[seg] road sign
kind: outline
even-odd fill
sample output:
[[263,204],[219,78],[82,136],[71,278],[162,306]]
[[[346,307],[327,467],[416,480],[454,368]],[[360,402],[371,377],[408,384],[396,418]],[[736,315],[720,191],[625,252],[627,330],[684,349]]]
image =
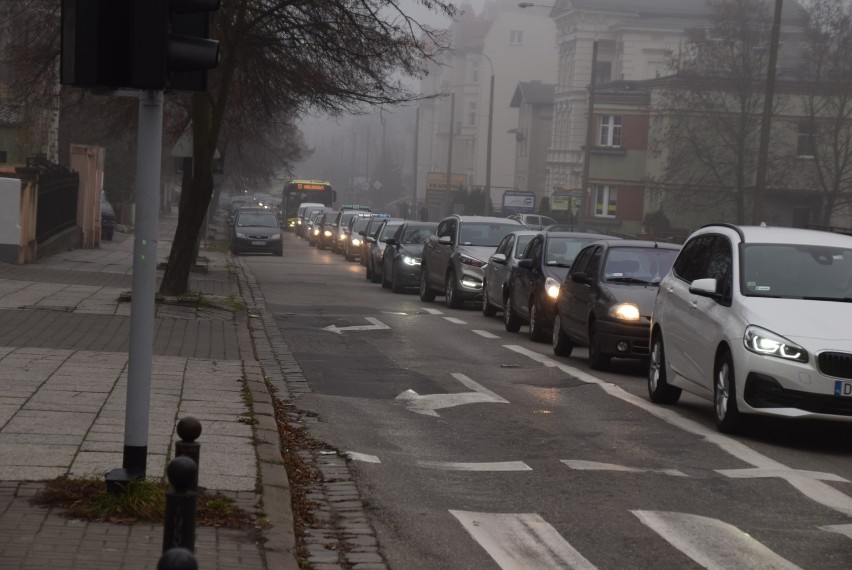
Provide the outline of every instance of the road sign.
[[503,192],[502,207],[502,213],[531,213],[535,211],[536,205],[536,198],[534,193],[530,191],[511,190],[507,190]]

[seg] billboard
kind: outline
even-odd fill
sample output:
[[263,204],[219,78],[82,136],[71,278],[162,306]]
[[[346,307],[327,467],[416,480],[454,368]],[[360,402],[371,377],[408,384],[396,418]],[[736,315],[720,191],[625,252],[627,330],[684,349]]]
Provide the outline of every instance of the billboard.
[[[447,178],[446,173],[440,172],[428,172],[426,180],[426,203],[430,205],[440,205],[445,204],[447,199],[446,190],[446,182]],[[467,176],[464,174],[459,174],[453,173],[450,177],[451,190],[457,190],[467,186]]]
[[507,190],[503,192],[502,206],[501,211],[504,213],[530,213],[535,212],[536,204],[536,198],[534,192],[529,191],[511,190]]

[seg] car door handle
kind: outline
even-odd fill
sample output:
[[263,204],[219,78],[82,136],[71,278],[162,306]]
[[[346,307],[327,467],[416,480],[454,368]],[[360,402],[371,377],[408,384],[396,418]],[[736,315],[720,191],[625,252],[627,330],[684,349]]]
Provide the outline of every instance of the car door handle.
[[674,286],[666,286],[665,288],[668,293],[672,293],[674,288],[672,287]]

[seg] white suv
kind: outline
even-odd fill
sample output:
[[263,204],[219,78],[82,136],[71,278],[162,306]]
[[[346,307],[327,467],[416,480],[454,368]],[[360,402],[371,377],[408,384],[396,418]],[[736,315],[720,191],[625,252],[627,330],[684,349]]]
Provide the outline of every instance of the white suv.
[[852,421],[852,236],[810,230],[719,224],[704,227],[690,235],[668,275],[661,281],[652,316],[651,357],[647,387],[652,401],[667,404],[677,403],[682,389],[714,402],[716,424],[721,432],[736,432],[744,413],[791,418],[813,418]]

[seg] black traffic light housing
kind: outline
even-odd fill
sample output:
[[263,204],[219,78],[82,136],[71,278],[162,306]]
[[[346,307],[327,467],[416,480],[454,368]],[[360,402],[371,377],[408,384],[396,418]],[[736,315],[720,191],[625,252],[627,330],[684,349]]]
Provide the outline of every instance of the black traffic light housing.
[[62,41],[60,83],[79,87],[196,90],[206,90],[207,71],[218,64],[218,42],[209,39],[210,12],[219,9],[220,0],[62,0]]

